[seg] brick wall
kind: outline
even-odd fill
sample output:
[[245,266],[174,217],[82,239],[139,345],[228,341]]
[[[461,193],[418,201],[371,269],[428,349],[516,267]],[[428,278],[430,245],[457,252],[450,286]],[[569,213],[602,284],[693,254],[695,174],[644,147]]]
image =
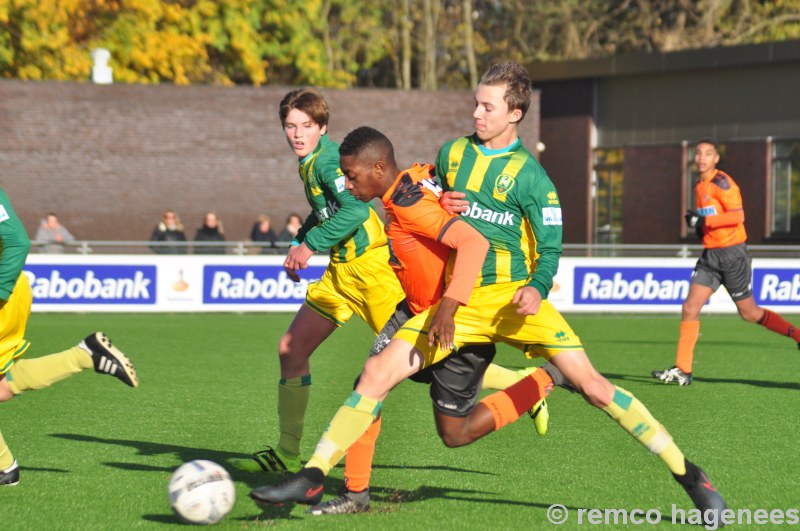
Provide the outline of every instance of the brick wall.
[[[223,220],[228,240],[245,240],[258,214],[269,213],[278,231],[288,213],[296,211],[305,216],[309,210],[298,181],[296,162],[288,148],[277,115],[279,102],[288,87],[229,87],[153,85],[97,85],[81,83],[0,81],[0,185],[5,188],[30,234],[34,234],[40,218],[51,209],[79,240],[146,240],[165,209],[174,208],[182,218],[190,240],[202,222],[205,211],[215,209]],[[372,89],[368,90],[324,91],[332,110],[330,137],[338,142],[354,127],[367,124],[383,131],[394,143],[400,166],[433,161],[442,142],[472,132],[472,92],[427,92]],[[538,92],[529,114],[521,125],[521,137],[531,149],[539,139]]]
[[681,145],[676,145],[662,146],[630,147],[624,148],[623,178],[623,221],[622,241],[627,244],[658,243],[671,244],[678,243],[684,221],[685,208],[682,192],[682,182]]
[[563,225],[563,243],[585,243],[590,241],[590,187],[591,165],[590,135],[591,119],[586,116],[574,116],[570,117],[542,118],[542,140],[546,147],[541,156],[541,162],[558,191],[562,207]]
[[730,175],[740,188],[743,200],[745,215],[745,227],[748,237],[748,243],[753,244],[765,243],[766,225],[767,198],[766,194],[767,178],[766,174],[768,151],[766,141],[756,141],[752,142],[730,142],[726,144],[725,156],[721,158],[718,168]]

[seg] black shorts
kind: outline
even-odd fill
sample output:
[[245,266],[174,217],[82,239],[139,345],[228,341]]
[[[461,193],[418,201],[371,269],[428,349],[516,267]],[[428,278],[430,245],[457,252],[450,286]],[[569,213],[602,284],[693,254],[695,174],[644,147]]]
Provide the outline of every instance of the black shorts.
[[752,259],[745,243],[730,247],[705,249],[696,264],[692,277],[692,283],[710,287],[714,292],[723,284],[734,302],[752,297],[752,272],[751,263]]
[[[492,344],[472,345],[463,347],[443,360],[409,377],[413,381],[430,384],[430,393],[434,409],[449,416],[466,417],[477,404],[482,387],[483,375],[496,354],[496,347]],[[397,330],[414,315],[405,300],[398,304],[394,313],[378,335],[370,352],[371,357],[383,350]]]

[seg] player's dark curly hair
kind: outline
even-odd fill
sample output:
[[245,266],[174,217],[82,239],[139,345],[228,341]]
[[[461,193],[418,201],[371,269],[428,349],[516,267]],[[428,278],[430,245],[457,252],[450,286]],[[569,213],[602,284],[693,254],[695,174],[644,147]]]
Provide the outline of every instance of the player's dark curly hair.
[[509,111],[519,109],[522,113],[520,121],[524,118],[530,106],[531,94],[531,82],[526,68],[517,63],[511,62],[492,64],[481,78],[479,83],[488,86],[506,85],[506,90],[504,95],[504,99],[508,105]]
[[708,138],[703,138],[699,140],[695,143],[695,147],[700,145],[701,144],[706,144],[711,145],[716,153],[719,153],[719,147],[716,141],[712,139]]
[[354,156],[359,157],[367,152],[371,152],[378,157],[385,157],[390,161],[394,162],[394,151],[393,146],[389,139],[381,132],[373,128],[366,126],[361,126],[348,133],[340,145],[339,150],[340,156]]

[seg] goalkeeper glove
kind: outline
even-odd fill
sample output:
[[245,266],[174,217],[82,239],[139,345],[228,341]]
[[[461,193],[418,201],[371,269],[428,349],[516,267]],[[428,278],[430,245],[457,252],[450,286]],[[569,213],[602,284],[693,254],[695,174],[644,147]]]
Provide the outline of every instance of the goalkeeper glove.
[[685,217],[686,224],[689,229],[694,229],[698,236],[702,239],[703,235],[703,227],[705,224],[705,216],[701,215],[698,211],[694,210],[687,210]]

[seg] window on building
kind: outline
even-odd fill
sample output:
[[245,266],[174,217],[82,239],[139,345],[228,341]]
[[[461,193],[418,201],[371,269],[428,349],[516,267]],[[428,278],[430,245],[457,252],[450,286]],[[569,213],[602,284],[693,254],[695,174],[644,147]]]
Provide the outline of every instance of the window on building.
[[623,183],[623,149],[619,148],[594,150],[593,171],[593,187],[592,192],[594,203],[594,243],[611,244],[622,243],[622,205]]
[[773,143],[772,172],[772,222],[771,231],[773,235],[783,235],[800,236],[800,140],[792,141],[777,141]]

